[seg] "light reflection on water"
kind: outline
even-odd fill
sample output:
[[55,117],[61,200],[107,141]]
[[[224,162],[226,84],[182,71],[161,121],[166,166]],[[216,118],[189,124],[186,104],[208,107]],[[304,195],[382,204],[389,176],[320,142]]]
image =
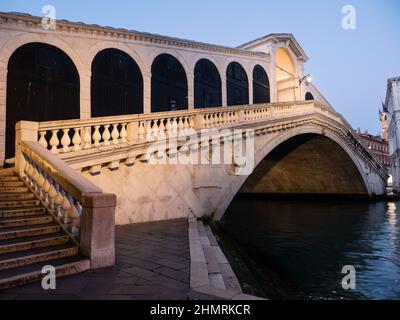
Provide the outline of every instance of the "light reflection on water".
[[[399,229],[400,203],[388,202],[359,202],[339,201],[323,202],[266,200],[239,198],[234,200],[225,215],[222,224],[229,237],[234,238],[257,265],[257,269],[266,272],[274,272],[279,279],[279,283],[289,298],[333,298],[400,299],[400,252]],[[353,265],[357,270],[356,291],[344,291],[341,286],[342,277],[341,270],[344,265]],[[263,287],[268,287],[269,283],[263,283]]]

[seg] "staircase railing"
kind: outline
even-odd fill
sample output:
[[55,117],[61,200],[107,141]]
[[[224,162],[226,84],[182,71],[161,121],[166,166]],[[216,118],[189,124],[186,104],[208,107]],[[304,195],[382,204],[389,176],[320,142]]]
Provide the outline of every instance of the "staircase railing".
[[80,248],[83,255],[90,259],[92,268],[97,268],[111,266],[115,264],[115,217],[116,195],[103,193],[101,189],[93,184],[37,142],[37,131],[38,123],[22,121],[16,125],[16,171],[31,189],[36,196]]

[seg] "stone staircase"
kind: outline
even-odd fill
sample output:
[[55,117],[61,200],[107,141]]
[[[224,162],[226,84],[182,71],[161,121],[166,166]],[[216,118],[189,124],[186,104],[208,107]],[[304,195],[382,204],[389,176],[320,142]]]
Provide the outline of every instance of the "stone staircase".
[[55,267],[57,277],[69,275],[85,271],[90,269],[90,261],[82,257],[79,252],[79,248],[63,230],[53,217],[35,196],[13,172],[0,169],[0,290],[39,281],[43,278],[42,269],[44,265],[51,265]]

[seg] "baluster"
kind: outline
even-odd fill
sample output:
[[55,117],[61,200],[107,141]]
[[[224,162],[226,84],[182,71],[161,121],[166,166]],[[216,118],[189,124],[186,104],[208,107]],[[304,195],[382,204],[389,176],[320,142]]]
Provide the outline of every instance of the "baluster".
[[146,141],[151,141],[152,139],[152,129],[151,120],[146,120],[146,126],[145,131],[146,137]]
[[44,183],[42,187],[43,193],[44,202],[45,204],[49,204],[50,202],[49,193],[51,186],[49,182],[49,178],[46,173],[44,177],[45,179]]
[[84,149],[88,149],[91,148],[91,127],[86,127],[82,130],[84,130],[83,139],[83,147]]
[[104,131],[102,136],[103,140],[103,145],[106,146],[110,145],[110,142],[109,141],[111,137],[109,130],[110,125],[104,125]]
[[189,125],[190,129],[194,129],[195,127],[194,117],[192,116],[190,116],[189,119]]
[[166,132],[169,136],[171,134],[172,130],[172,126],[171,122],[172,120],[171,118],[167,118],[166,123]]
[[119,137],[118,124],[113,124],[113,129],[111,134],[112,140],[112,142],[114,145],[119,144],[119,140],[118,139]]
[[69,136],[69,129],[63,129],[63,135],[61,140],[62,150],[63,153],[66,153],[70,151],[70,149],[69,145],[71,144],[71,140]]
[[71,235],[77,236],[79,233],[80,219],[80,215],[79,210],[78,210],[74,200],[69,194],[67,197],[70,205],[68,211],[68,215],[70,219],[71,223],[71,227],[70,232],[73,234]]
[[189,119],[187,115],[185,118],[184,116],[184,132],[185,132],[187,133],[189,129],[190,125],[189,127]]
[[100,131],[100,126],[98,125],[95,126],[95,130],[93,134],[93,135],[92,139],[93,137],[94,145],[95,147],[99,147],[100,145],[101,136]]
[[39,133],[40,137],[39,141],[38,141],[40,145],[41,145],[46,149],[48,148],[48,144],[45,137],[46,133],[46,131],[42,131],[40,132]]
[[145,138],[145,123],[144,121],[140,121],[139,126],[138,132],[139,138],[140,142],[141,141],[145,140],[146,136]]
[[183,132],[184,126],[182,117],[179,117],[178,126],[178,134],[182,134]]
[[50,140],[51,152],[54,154],[58,154],[59,152],[59,150],[57,148],[59,144],[59,140],[57,135],[58,131],[58,129],[56,130],[52,130],[52,136]]
[[54,198],[54,203],[57,210],[57,216],[60,221],[61,221],[63,217],[62,204],[64,198],[61,187],[60,187],[57,183],[55,187],[56,189],[56,195]]
[[80,133],[81,129],[79,128],[74,128],[74,135],[72,140],[73,146],[73,151],[77,151],[81,150],[81,137]]
[[178,133],[178,124],[177,119],[175,116],[172,120],[172,133],[173,135],[177,135]]
[[164,138],[165,138],[166,134],[165,136],[165,131],[166,129],[164,123],[165,119],[160,119],[159,132],[159,137]]
[[126,143],[127,141],[127,131],[126,129],[127,123],[122,123],[121,126],[122,126],[120,134],[121,139],[121,143]]
[[57,195],[58,194],[53,182],[51,180],[50,187],[48,192],[49,202],[49,206],[51,209],[55,209],[55,199]]
[[69,210],[71,206],[71,205],[67,196],[65,192],[63,190],[63,199],[61,203],[61,207],[63,211],[63,223],[67,225],[68,224],[70,223]]
[[159,133],[158,120],[159,119],[155,119],[154,121],[153,119],[152,134],[152,138],[153,136],[156,140],[157,138]]

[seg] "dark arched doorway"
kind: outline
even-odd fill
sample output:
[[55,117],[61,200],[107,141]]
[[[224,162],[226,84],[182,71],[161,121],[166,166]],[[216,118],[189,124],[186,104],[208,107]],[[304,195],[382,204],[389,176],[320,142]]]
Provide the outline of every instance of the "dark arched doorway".
[[36,121],[47,121],[80,118],[79,97],[79,76],[76,67],[70,58],[62,51],[56,47],[42,43],[29,43],[18,48],[11,56],[8,64],[7,85],[6,120],[6,159],[13,158],[15,151],[15,125],[19,120]]
[[170,54],[161,54],[154,59],[152,66],[151,95],[151,111],[153,112],[170,111],[187,109],[188,103],[188,87],[186,74],[184,69],[180,62]]
[[118,115],[143,113],[143,79],[142,74],[136,62],[127,54],[117,49],[105,49],[98,53],[94,59],[92,65],[91,98],[91,113],[92,117],[97,117]]
[[305,95],[305,99],[306,101],[310,100],[314,100],[314,97],[311,92],[307,92]]
[[206,59],[200,59],[196,64],[194,72],[194,104],[195,108],[210,107],[218,107],[222,105],[221,83],[221,79],[218,70],[214,64],[210,61]]
[[241,105],[248,104],[249,102],[248,83],[248,79],[245,71],[239,63],[235,62],[231,62],[228,66],[227,71],[227,106],[237,105]]
[[269,103],[270,101],[270,89],[269,80],[266,72],[260,65],[256,65],[253,70],[253,102],[254,104],[263,103]]

